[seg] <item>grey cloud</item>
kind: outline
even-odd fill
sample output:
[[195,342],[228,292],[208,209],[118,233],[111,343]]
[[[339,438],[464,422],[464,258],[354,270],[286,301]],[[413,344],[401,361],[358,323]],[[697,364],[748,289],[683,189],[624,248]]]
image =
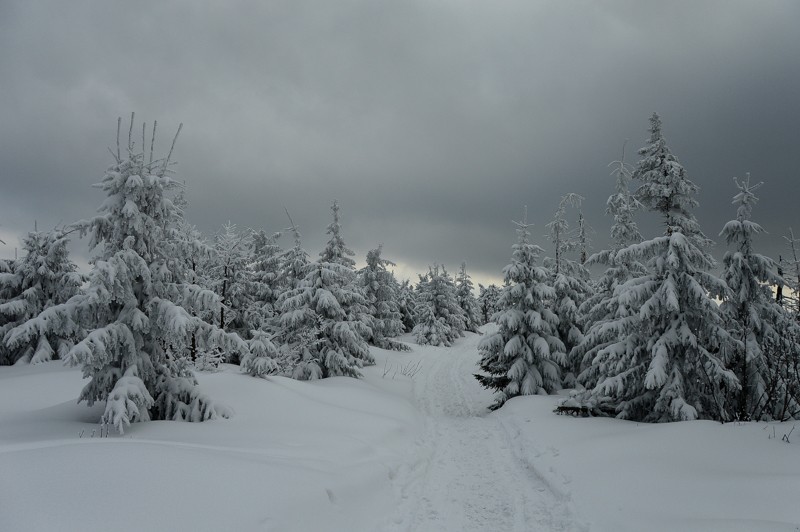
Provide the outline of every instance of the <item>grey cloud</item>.
[[[605,242],[609,224],[602,213],[613,184],[606,164],[617,157],[627,137],[629,163],[646,137],[647,118],[654,109],[662,114],[670,146],[702,189],[698,215],[706,233],[713,236],[733,214],[731,177],[748,171],[766,183],[755,217],[772,233],[761,242],[767,253],[781,253],[781,233],[796,220],[797,173],[792,156],[797,146],[800,38],[794,26],[800,18],[800,4],[793,2],[491,2],[287,1],[259,3],[154,2],[125,7],[105,2],[4,3],[0,17],[0,161],[0,227],[4,234],[29,230],[35,218],[48,225],[90,216],[103,198],[88,186],[99,179],[110,160],[105,148],[113,143],[116,117],[135,109],[138,119],[158,121],[163,149],[180,121],[186,124],[177,148],[178,176],[187,180],[191,220],[209,234],[229,218],[240,226],[285,228],[285,205],[301,227],[312,255],[324,244],[329,204],[335,198],[341,202],[346,241],[360,254],[383,241],[386,256],[415,266],[440,261],[454,269],[462,260],[482,275],[499,275],[515,237],[511,222],[527,203],[536,236],[542,235],[562,193],[576,191],[587,197],[584,209],[599,249]],[[658,219],[642,214],[644,232],[658,231]]]

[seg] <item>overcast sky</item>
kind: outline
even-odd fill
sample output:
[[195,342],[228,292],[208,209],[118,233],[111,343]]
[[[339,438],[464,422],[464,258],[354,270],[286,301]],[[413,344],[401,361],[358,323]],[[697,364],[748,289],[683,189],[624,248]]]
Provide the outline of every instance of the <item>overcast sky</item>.
[[[303,231],[305,247],[315,258],[325,242],[331,200],[340,201],[344,239],[362,260],[367,250],[383,242],[385,256],[399,263],[406,278],[436,261],[455,271],[462,260],[478,281],[499,277],[515,238],[512,222],[527,204],[537,242],[549,252],[544,232],[562,194],[575,191],[586,197],[583,211],[595,230],[594,249],[604,247],[611,222],[602,214],[614,184],[607,163],[618,158],[626,138],[630,164],[647,137],[648,115],[660,112],[669,145],[701,190],[698,217],[706,234],[715,237],[733,213],[733,178],[751,171],[754,181],[765,180],[754,216],[771,234],[759,240],[760,249],[774,256],[783,251],[782,236],[792,224],[800,231],[800,30],[800,1],[749,1],[617,2],[505,0],[295,0],[252,2],[196,2],[18,1],[0,1],[0,239],[0,257],[9,257],[36,219],[42,229],[92,216],[104,196],[92,187],[112,160],[106,148],[115,142],[116,118],[136,111],[137,122],[158,120],[161,151],[166,151],[178,123],[185,124],[175,152],[178,178],[187,180],[188,219],[209,235],[225,222],[273,231],[286,227],[285,206]],[[638,218],[647,238],[660,232],[657,217],[645,212]],[[85,240],[75,244],[76,252],[87,255]],[[714,252],[720,259],[726,246],[719,241]]]

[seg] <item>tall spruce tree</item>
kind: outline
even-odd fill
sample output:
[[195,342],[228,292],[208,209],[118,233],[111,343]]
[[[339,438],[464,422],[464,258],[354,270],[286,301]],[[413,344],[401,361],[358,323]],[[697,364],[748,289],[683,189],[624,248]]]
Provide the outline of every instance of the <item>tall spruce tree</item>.
[[574,360],[581,360],[581,367],[585,369],[578,376],[579,383],[589,389],[593,388],[597,383],[596,366],[592,366],[592,361],[599,351],[618,340],[615,330],[605,326],[610,322],[631,316],[636,310],[623,303],[619,296],[621,287],[633,277],[645,274],[646,268],[638,261],[620,260],[617,253],[631,244],[642,242],[642,237],[634,219],[635,213],[643,207],[629,190],[631,174],[630,167],[624,163],[624,146],[622,159],[611,164],[615,167],[612,174],[616,179],[615,193],[608,197],[605,213],[614,219],[611,231],[612,248],[592,255],[586,261],[587,265],[603,265],[607,267],[600,279],[595,284],[595,291],[579,306],[579,313],[586,332],[582,341],[571,350],[570,357]]
[[16,347],[44,334],[63,334],[81,327],[91,331],[86,338],[72,347],[64,358],[68,363],[82,367],[84,377],[89,379],[78,399],[89,404],[105,402],[103,421],[113,425],[120,433],[131,422],[153,419],[199,421],[230,415],[230,411],[198,391],[196,380],[183,355],[192,336],[203,346],[222,344],[229,350],[247,351],[247,345],[236,335],[230,335],[188,312],[185,307],[213,309],[220,303],[214,293],[187,282],[189,275],[179,249],[182,244],[178,237],[177,225],[182,214],[170,197],[182,185],[171,177],[170,164],[177,134],[167,157],[153,159],[154,125],[149,159],[145,149],[145,128],[143,124],[141,149],[134,145],[132,115],[126,150],[121,150],[119,143],[121,118],[118,122],[116,158],[98,185],[107,195],[96,217],[76,224],[82,232],[91,234],[90,246],[100,254],[94,259],[85,292],[74,296],[65,303],[45,309],[38,317],[12,330],[8,337],[9,345]]
[[564,345],[558,334],[558,316],[550,309],[549,304],[555,296],[555,292],[548,282],[552,274],[547,268],[536,264],[543,249],[531,242],[526,210],[522,222],[516,222],[518,241],[513,247],[511,262],[503,270],[506,284],[502,289],[498,303],[498,309],[493,318],[499,329],[482,339],[478,348],[481,355],[479,366],[487,375],[480,374],[474,375],[485,388],[498,391],[493,409],[498,408],[514,396],[553,392],[561,388],[560,364],[564,363],[565,351]]
[[685,171],[670,151],[661,132],[661,119],[654,113],[650,120],[650,136],[632,177],[642,181],[636,195],[644,205],[662,216],[666,227],[664,235],[620,250],[615,259],[622,262],[646,261],[648,272],[633,278],[618,288],[619,304],[637,310],[634,314],[615,318],[604,325],[617,339],[598,351],[592,362],[591,372],[598,383],[591,393],[591,401],[604,402],[621,418],[657,422],[702,419],[730,420],[732,413],[725,401],[726,391],[739,386],[736,376],[725,367],[723,351],[731,346],[731,339],[725,328],[719,307],[712,297],[728,295],[725,283],[708,272],[715,264],[706,249],[710,243],[700,230],[692,211],[699,204],[695,198],[697,186],[687,178]]

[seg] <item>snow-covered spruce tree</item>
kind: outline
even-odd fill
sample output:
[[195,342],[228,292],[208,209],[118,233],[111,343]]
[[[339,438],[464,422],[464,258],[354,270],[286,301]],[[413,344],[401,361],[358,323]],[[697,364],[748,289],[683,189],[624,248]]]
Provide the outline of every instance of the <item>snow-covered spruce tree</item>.
[[369,343],[383,349],[402,350],[409,350],[406,345],[390,339],[400,335],[404,330],[403,320],[397,304],[397,290],[396,281],[386,266],[394,266],[394,263],[381,257],[382,245],[369,251],[366,257],[366,266],[359,273],[360,282],[371,319],[369,323],[371,330],[371,334],[367,339]]
[[276,361],[280,358],[280,353],[278,348],[274,345],[270,334],[262,330],[252,330],[252,338],[248,341],[249,351],[242,356],[240,366],[243,371],[253,376],[258,377],[277,373],[280,369],[279,365]]
[[367,294],[367,289],[362,282],[360,274],[355,271],[355,262],[351,257],[356,254],[347,247],[342,236],[339,215],[340,208],[338,202],[334,201],[331,207],[333,220],[325,232],[331,236],[320,255],[319,262],[324,263],[338,264],[343,266],[341,284],[346,291],[356,292],[363,300],[363,305],[359,299],[354,299],[355,304],[351,307],[348,299],[340,302],[347,321],[362,321],[364,326],[357,329],[365,333],[364,339],[370,343],[374,342],[376,337],[373,328],[382,325],[374,319],[375,304]]
[[493,284],[485,287],[479,283],[479,291],[478,302],[481,318],[481,324],[485,324],[491,321],[494,313],[498,310],[497,305],[501,292],[500,288]]
[[280,265],[277,280],[277,285],[279,292],[296,289],[301,283],[305,276],[306,268],[309,263],[309,255],[303,247],[301,240],[302,236],[300,232],[299,227],[294,224],[287,210],[286,212],[291,224],[284,232],[290,232],[293,238],[293,246],[280,254]]
[[260,330],[272,333],[277,332],[277,315],[279,314],[277,302],[279,293],[278,279],[281,265],[280,255],[282,251],[277,242],[281,235],[277,232],[269,236],[264,230],[253,231],[250,239],[251,247],[249,260],[251,273],[251,304],[246,316],[246,321],[252,330]]
[[466,327],[464,312],[458,304],[455,284],[444,267],[437,264],[430,268],[428,273],[420,276],[420,280],[417,286],[418,294],[417,301],[418,321],[412,332],[417,343],[421,345],[450,346],[456,338],[463,336]]
[[516,222],[518,241],[513,247],[511,262],[503,270],[506,283],[502,290],[493,320],[498,326],[498,331],[482,339],[478,346],[481,356],[479,367],[488,375],[476,374],[477,379],[485,388],[498,391],[493,409],[498,408],[514,396],[550,393],[561,388],[560,368],[565,356],[565,348],[557,332],[558,318],[547,305],[555,296],[554,289],[547,284],[551,274],[548,269],[536,263],[543,250],[531,242],[527,213],[521,222]]
[[[570,353],[572,348],[583,341],[583,333],[578,309],[591,291],[587,282],[589,274],[582,264],[568,258],[568,253],[579,247],[576,235],[570,229],[566,217],[566,207],[579,208],[584,198],[577,194],[571,193],[562,197],[553,220],[547,225],[554,250],[554,257],[545,259],[544,264],[551,272],[550,284],[554,290],[554,298],[551,303],[553,311],[558,318],[558,333],[565,347],[566,353]],[[565,384],[572,386],[581,370],[581,360],[566,357],[564,361],[565,376]]]
[[[188,204],[185,187],[177,193],[172,203],[180,210],[180,215],[173,232],[175,239],[174,254],[178,262],[176,270],[183,272],[183,282],[205,289],[213,290],[212,280],[209,276],[210,262],[214,254],[214,249],[205,239],[200,231],[186,220],[185,215]],[[203,369],[216,368],[220,362],[224,362],[224,357],[218,347],[213,347],[210,352],[198,346],[196,334],[192,333],[186,355],[196,368]],[[212,323],[218,318],[216,307],[209,307],[201,301],[199,308],[195,308],[188,300],[183,306],[192,316],[199,316],[205,321]]]
[[59,334],[82,327],[90,331],[87,337],[73,347],[64,357],[68,363],[82,366],[84,377],[89,379],[78,398],[90,405],[98,401],[106,402],[102,421],[112,424],[121,432],[129,423],[151,419],[201,421],[231,414],[230,410],[215,403],[197,389],[195,379],[183,354],[193,333],[202,348],[221,343],[226,349],[246,351],[248,346],[236,335],[230,335],[188,312],[185,307],[214,309],[219,303],[214,293],[189,283],[176,228],[181,216],[169,195],[182,186],[170,176],[170,160],[177,136],[166,158],[153,160],[153,137],[149,156],[133,145],[133,114],[125,154],[117,149],[114,162],[98,185],[107,194],[97,216],[76,225],[91,235],[90,246],[99,253],[93,262],[86,290],[64,303],[45,310],[38,317],[11,331],[8,340],[13,347],[27,342],[36,335]]
[[585,330],[584,339],[571,350],[569,357],[574,360],[580,359],[584,371],[578,375],[578,382],[590,390],[597,384],[597,367],[592,365],[592,361],[599,351],[619,339],[614,328],[605,326],[610,322],[628,317],[638,311],[621,302],[619,288],[633,277],[643,275],[647,272],[643,264],[635,260],[618,260],[617,253],[631,244],[642,242],[642,237],[633,216],[642,206],[629,190],[629,185],[631,174],[629,167],[624,162],[624,149],[622,160],[611,163],[614,167],[612,174],[616,179],[615,193],[608,197],[605,213],[614,219],[611,229],[612,248],[592,255],[586,261],[587,265],[603,265],[607,267],[600,279],[594,284],[595,291],[579,306],[579,314]]
[[347,247],[341,234],[341,225],[339,219],[339,214],[340,208],[337,201],[334,201],[331,207],[331,211],[333,216],[333,220],[328,226],[326,230],[326,234],[330,234],[330,238],[322,252],[320,252],[320,261],[339,264],[351,269],[355,268],[355,262],[352,258],[355,254],[352,250]]
[[579,210],[578,216],[577,239],[576,245],[579,253],[579,264],[585,265],[588,259],[588,252],[591,247],[591,243],[589,235],[592,231],[592,229],[586,222],[582,210]]
[[737,207],[737,217],[726,224],[720,234],[733,249],[725,253],[723,277],[731,291],[731,297],[722,303],[722,309],[728,321],[731,335],[739,341],[728,361],[742,388],[730,390],[733,396],[731,402],[736,405],[736,413],[739,419],[782,418],[787,413],[783,403],[785,398],[790,402],[788,412],[800,415],[800,398],[797,394],[799,382],[785,382],[785,373],[781,371],[783,365],[782,354],[789,351],[796,358],[800,356],[796,327],[792,325],[783,308],[773,299],[771,288],[782,282],[777,273],[777,265],[768,258],[753,251],[753,235],[764,232],[761,226],[751,220],[752,210],[757,200],[754,192],[762,183],[751,185],[749,173],[743,180],[734,180],[739,190],[732,201]]
[[395,283],[397,287],[397,300],[398,310],[400,313],[404,332],[411,332],[416,324],[417,320],[417,313],[416,294],[409,280],[405,279],[398,284],[395,278]]
[[[17,324],[15,320],[15,313],[10,312],[11,309],[5,306],[7,302],[19,298],[21,294],[21,291],[18,283],[19,279],[15,274],[15,270],[17,265],[17,261],[5,259],[0,259],[0,363],[10,364],[12,360],[12,351],[8,349],[3,339],[8,331],[9,331]],[[8,315],[3,312],[3,308],[9,310]]]
[[788,234],[784,236],[788,250],[788,254],[786,259],[780,258],[780,264],[781,274],[784,280],[783,283],[778,285],[776,299],[791,315],[793,315],[796,321],[800,322],[800,239],[796,238],[793,232],[792,228],[788,228]]
[[662,134],[660,118],[655,113],[651,118],[649,144],[638,152],[642,156],[632,176],[642,181],[636,195],[644,205],[664,217],[665,235],[644,242],[630,245],[616,253],[616,260],[623,262],[645,261],[648,273],[633,278],[618,288],[619,304],[639,311],[635,314],[619,317],[603,325],[618,339],[599,350],[592,363],[592,371],[598,383],[591,393],[591,400],[604,403],[622,418],[652,422],[662,422],[699,419],[730,420],[733,413],[726,401],[727,391],[739,387],[736,376],[725,367],[724,350],[729,349],[732,341],[724,326],[722,314],[713,296],[727,296],[727,287],[724,282],[708,273],[715,263],[706,250],[710,242],[701,231],[691,211],[699,204],[695,198],[697,186],[686,177],[685,171],[670,151]]
[[360,317],[366,310],[364,298],[350,283],[351,270],[343,264],[320,262],[307,264],[304,268],[305,274],[297,288],[284,292],[279,299],[282,312],[281,317],[282,339],[293,355],[292,367],[288,368],[294,378],[304,380],[338,376],[360,377],[359,367],[375,364],[365,339],[370,333],[369,329]]
[[434,309],[433,305],[428,302],[422,292],[420,292],[418,309],[417,322],[412,331],[416,342],[421,345],[448,346],[452,345],[454,339],[451,328],[447,325],[444,319],[435,315]]
[[[84,280],[69,257],[67,248],[68,238],[64,231],[56,230],[46,232],[35,231],[28,234],[23,243],[24,256],[17,262],[13,273],[7,273],[6,281],[12,284],[18,295],[4,300],[0,306],[0,311],[7,323],[0,328],[0,342],[6,344],[4,338],[11,329],[37,317],[45,309],[65,302],[78,293]],[[29,363],[45,362],[55,357],[62,358],[84,334],[81,329],[65,331],[61,334],[49,333],[33,334],[24,342],[18,342],[13,346],[5,345],[0,358],[0,364]]]
[[478,332],[478,328],[481,324],[480,311],[476,299],[473,294],[473,284],[466,270],[466,263],[462,262],[460,270],[456,278],[456,295],[458,304],[464,313],[465,323],[465,330],[476,333]]
[[251,245],[249,241],[250,233],[240,233],[237,229],[236,225],[228,221],[215,236],[214,243],[214,254],[209,262],[207,274],[211,282],[211,286],[220,299],[221,304],[217,321],[219,327],[229,332],[235,332],[242,337],[249,336],[249,325],[245,321],[245,315],[251,304],[251,272],[248,266],[248,251]]

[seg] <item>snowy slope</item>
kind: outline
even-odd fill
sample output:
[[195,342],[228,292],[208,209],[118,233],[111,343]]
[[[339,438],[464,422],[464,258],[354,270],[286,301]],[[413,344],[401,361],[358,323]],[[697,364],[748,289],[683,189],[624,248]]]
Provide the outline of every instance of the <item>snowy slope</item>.
[[406,399],[355,379],[337,378],[310,384],[282,378],[258,379],[237,373],[232,367],[218,374],[200,374],[202,389],[236,409],[234,419],[201,423],[152,422],[132,425],[125,435],[100,439],[96,421],[102,411],[74,404],[81,385],[80,373],[51,363],[37,367],[0,367],[0,527],[0,531],[92,530],[274,530],[278,531],[335,530],[368,531],[395,506],[390,473],[399,466],[400,455],[416,437],[417,415]]
[[[235,418],[198,424],[159,422],[132,425],[124,436],[97,437],[100,410],[74,404],[81,385],[80,373],[54,362],[32,367],[0,367],[0,531],[99,530],[446,531],[617,530],[744,530],[797,531],[800,523],[800,429],[781,442],[793,424],[718,424],[707,422],[648,425],[605,419],[578,419],[553,415],[557,397],[518,397],[490,415],[491,396],[471,376],[476,371],[478,335],[469,334],[452,348],[416,347],[408,354],[372,349],[378,364],[364,370],[364,380],[340,378],[308,383],[279,378],[259,379],[242,375],[232,366],[217,374],[200,373],[201,389],[235,409]],[[419,363],[419,371],[411,378],[402,373]]]

